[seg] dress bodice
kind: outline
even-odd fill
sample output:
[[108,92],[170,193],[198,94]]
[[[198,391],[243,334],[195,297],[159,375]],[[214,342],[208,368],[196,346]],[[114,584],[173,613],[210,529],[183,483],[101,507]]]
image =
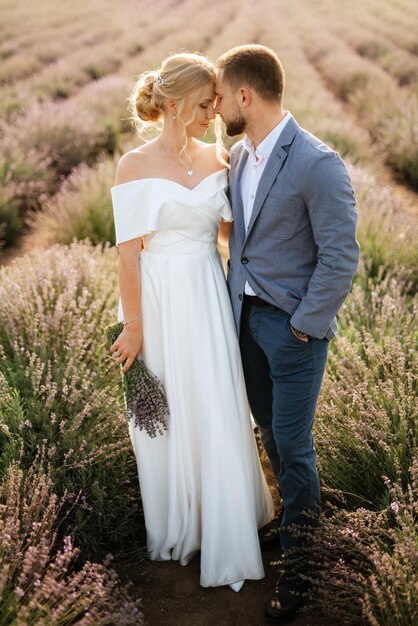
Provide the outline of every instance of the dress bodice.
[[232,211],[226,194],[227,184],[227,169],[223,168],[206,177],[192,189],[166,178],[147,178],[135,180],[115,186],[111,189],[113,205],[117,245],[138,237],[144,237],[146,251],[169,254],[173,252],[189,253],[216,246],[218,227],[220,220],[232,221]]

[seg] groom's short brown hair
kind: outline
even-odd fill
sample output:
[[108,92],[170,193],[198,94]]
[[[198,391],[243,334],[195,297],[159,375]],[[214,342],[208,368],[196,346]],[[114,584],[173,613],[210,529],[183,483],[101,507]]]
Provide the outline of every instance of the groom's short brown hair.
[[281,63],[274,51],[265,46],[253,44],[238,46],[233,48],[221,56],[216,63],[218,69],[223,69],[223,79],[234,91],[243,85],[253,88],[262,99],[269,101],[278,101],[282,104],[285,81],[284,71]]

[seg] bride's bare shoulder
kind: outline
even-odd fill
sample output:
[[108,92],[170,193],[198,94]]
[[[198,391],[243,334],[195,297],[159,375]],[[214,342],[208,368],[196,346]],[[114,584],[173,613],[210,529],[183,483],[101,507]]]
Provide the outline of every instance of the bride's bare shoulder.
[[134,180],[147,177],[150,164],[150,158],[153,154],[153,147],[150,142],[125,153],[119,160],[116,170],[115,179],[115,185],[117,185]]
[[228,167],[229,160],[229,156],[227,151],[224,146],[220,146],[214,143],[207,144],[203,142],[199,142],[203,144],[201,148],[206,160],[219,166]]

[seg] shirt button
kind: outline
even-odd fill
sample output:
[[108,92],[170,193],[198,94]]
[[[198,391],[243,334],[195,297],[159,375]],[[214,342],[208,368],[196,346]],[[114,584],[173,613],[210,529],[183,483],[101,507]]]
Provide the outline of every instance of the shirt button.
[[242,302],[243,297],[244,296],[240,293],[238,297],[240,301],[241,300]]
[[250,199],[254,199],[255,195],[254,197],[254,194],[251,194],[250,197]]

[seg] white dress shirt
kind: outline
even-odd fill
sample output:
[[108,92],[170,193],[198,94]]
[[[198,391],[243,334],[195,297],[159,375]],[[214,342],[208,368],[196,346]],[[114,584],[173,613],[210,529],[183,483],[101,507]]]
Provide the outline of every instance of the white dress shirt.
[[[246,136],[244,140],[244,145],[248,152],[248,157],[245,165],[243,169],[240,181],[240,189],[242,197],[245,227],[247,232],[253,208],[258,185],[265,167],[273,149],[281,133],[288,122],[292,118],[292,114],[285,110],[285,115],[284,119],[280,121],[255,149],[251,141]],[[247,295],[257,295],[246,281],[244,290]]]

